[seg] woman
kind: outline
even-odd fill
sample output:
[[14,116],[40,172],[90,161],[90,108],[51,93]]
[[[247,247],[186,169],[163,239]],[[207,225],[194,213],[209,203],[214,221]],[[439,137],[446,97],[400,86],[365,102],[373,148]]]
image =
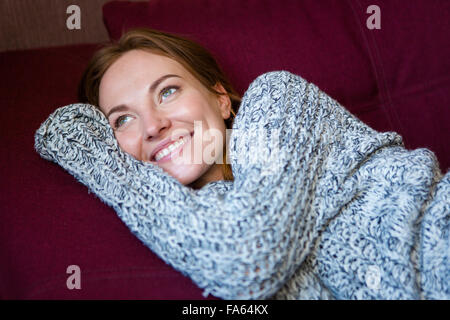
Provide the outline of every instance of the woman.
[[[239,99],[209,56],[201,55],[200,61],[192,60],[197,54],[186,54],[181,38],[149,30],[141,30],[123,36],[124,43],[142,43],[139,39],[152,37],[151,45],[165,48],[137,51],[141,46],[122,46],[114,60],[103,51],[93,61],[105,58],[105,63],[91,63],[80,87],[95,93],[81,94],[83,104],[74,104],[57,109],[37,130],[35,147],[41,156],[62,166],[116,210],[117,214],[137,237],[169,264],[189,277],[208,294],[227,299],[271,298],[278,299],[450,299],[448,255],[449,250],[450,174],[443,176],[433,153],[426,149],[406,150],[399,135],[394,132],[379,133],[364,124],[313,84],[296,75],[283,71],[265,73],[256,78],[245,93],[231,125],[232,131],[224,153],[212,152],[214,160],[229,155],[233,176],[231,180],[213,164],[188,164],[183,167],[157,161],[169,155],[174,161],[181,150],[190,150],[195,119],[223,134],[226,122]],[[161,140],[165,141],[177,129],[185,129],[169,138],[188,138],[165,153],[158,155]],[[166,74],[176,75],[165,84],[156,81]],[[200,77],[201,70],[213,70]]]

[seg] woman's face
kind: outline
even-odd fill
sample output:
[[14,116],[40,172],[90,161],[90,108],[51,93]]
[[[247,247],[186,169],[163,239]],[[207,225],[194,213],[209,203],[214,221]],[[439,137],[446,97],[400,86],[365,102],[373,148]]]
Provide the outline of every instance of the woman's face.
[[[167,57],[140,50],[132,50],[124,54],[108,68],[101,81],[99,92],[99,107],[106,116],[115,133],[115,137],[123,150],[139,160],[154,163],[185,185],[189,185],[194,188],[199,188],[210,182],[224,179],[221,168],[223,153],[223,145],[226,140],[226,128],[224,120],[230,116],[231,102],[228,95],[218,96],[210,92],[179,63]],[[221,92],[226,92],[220,84],[214,88]]]

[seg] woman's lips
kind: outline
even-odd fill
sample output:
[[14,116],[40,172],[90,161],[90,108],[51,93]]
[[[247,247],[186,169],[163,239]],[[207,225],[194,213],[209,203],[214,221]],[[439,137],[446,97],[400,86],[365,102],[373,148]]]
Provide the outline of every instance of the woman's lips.
[[[180,152],[189,141],[192,137],[194,133],[192,132],[191,131],[190,135],[183,136],[178,139],[167,145],[163,148],[157,152],[152,156],[151,161],[158,163],[158,164],[169,161],[171,159]],[[160,159],[156,161],[156,155],[161,151],[167,148],[181,139],[181,138],[185,139],[185,142],[181,145],[175,149],[171,151],[171,152]]]

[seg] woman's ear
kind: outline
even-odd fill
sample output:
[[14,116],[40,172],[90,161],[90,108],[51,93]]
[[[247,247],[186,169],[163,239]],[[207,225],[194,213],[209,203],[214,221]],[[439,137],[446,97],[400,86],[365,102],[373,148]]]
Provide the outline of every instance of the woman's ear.
[[231,113],[231,100],[227,92],[221,83],[218,83],[212,88],[218,92],[223,93],[222,95],[218,95],[217,97],[218,99],[218,103],[221,114],[224,119],[228,119],[230,117]]

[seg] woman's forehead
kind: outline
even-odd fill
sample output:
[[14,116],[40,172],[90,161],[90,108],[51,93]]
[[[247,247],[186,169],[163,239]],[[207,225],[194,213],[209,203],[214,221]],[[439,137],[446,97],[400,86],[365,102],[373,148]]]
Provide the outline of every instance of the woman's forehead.
[[133,50],[124,54],[108,68],[103,77],[119,74],[128,74],[128,76],[137,75],[143,75],[155,77],[155,78],[160,76],[164,73],[173,73],[188,74],[189,72],[177,61],[169,57],[142,50]]
[[119,92],[125,92],[132,91],[141,87],[150,87],[152,83],[163,76],[170,74],[179,76],[181,80],[187,82],[196,87],[203,89],[202,84],[181,64],[177,61],[169,57],[144,50],[132,50],[125,53],[119,58],[107,69],[100,82],[99,91],[99,100],[100,105],[108,104],[108,97],[117,100],[112,96],[116,96]]

